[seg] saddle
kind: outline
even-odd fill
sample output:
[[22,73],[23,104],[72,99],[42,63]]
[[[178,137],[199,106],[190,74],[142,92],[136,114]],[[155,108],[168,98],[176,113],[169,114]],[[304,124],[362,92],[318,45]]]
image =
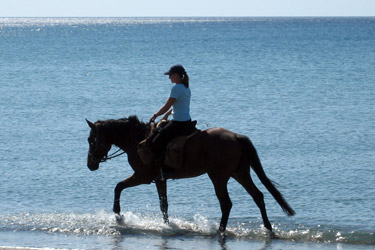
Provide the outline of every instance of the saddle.
[[[168,167],[177,169],[182,167],[183,159],[184,146],[187,140],[188,140],[199,132],[201,131],[195,128],[197,121],[192,121],[189,127],[186,132],[182,136],[178,136],[171,140],[167,145],[164,158],[163,165]],[[143,163],[147,165],[155,163],[155,156],[151,146],[151,141],[147,138],[140,142],[138,146],[138,153]],[[155,131],[166,125],[166,121],[161,121],[152,129],[151,134]]]

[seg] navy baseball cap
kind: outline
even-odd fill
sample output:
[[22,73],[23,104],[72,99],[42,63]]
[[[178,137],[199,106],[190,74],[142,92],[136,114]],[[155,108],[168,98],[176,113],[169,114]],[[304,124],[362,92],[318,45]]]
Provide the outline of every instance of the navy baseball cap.
[[170,75],[176,73],[177,73],[182,76],[182,75],[186,74],[186,72],[182,65],[178,64],[173,66],[168,70],[170,71],[165,72],[164,75]]

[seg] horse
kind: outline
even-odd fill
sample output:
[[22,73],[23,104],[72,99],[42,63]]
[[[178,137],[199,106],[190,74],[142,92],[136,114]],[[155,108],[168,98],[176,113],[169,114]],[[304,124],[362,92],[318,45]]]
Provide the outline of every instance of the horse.
[[250,167],[254,170],[261,182],[267,189],[287,215],[291,216],[295,214],[294,210],[289,205],[270,179],[266,176],[254,145],[247,136],[238,134],[223,128],[210,128],[199,132],[185,142],[182,167],[175,169],[170,169],[166,178],[160,178],[160,167],[156,167],[155,164],[145,164],[141,159],[137,151],[138,144],[150,134],[151,124],[142,122],[135,116],[129,116],[129,118],[102,120],[93,123],[86,119],[91,131],[88,139],[89,147],[87,165],[91,171],[97,170],[100,163],[108,159],[108,154],[113,144],[127,153],[129,163],[134,171],[132,175],[117,184],[114,190],[113,212],[120,217],[120,199],[121,193],[124,189],[144,184],[155,182],[159,197],[160,207],[165,223],[168,222],[167,179],[179,179],[196,177],[207,173],[214,186],[215,192],[220,204],[222,215],[218,231],[225,232],[232,205],[227,189],[227,185],[230,178],[234,178],[248,193],[253,199],[260,210],[264,225],[272,234],[272,227],[266,212],[263,193],[255,186],[250,175]]

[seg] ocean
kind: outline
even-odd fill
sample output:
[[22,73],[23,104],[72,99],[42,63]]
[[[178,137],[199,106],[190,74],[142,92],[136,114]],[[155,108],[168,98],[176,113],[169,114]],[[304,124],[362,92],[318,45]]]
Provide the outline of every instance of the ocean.
[[[60,249],[375,249],[375,17],[330,17],[298,18],[256,17],[192,18],[0,18],[0,135],[1,139],[0,168],[0,246]],[[190,179],[168,181],[170,225],[163,224],[155,184],[145,185],[123,190],[121,203],[124,223],[118,224],[112,211],[113,191],[116,184],[133,173],[125,155],[101,164],[99,171],[91,172],[86,165],[89,130],[85,118],[93,121],[126,117],[133,115],[146,122],[164,103],[172,86],[164,72],[177,63],[182,64],[190,77],[192,118],[198,121],[198,128],[222,127],[248,136],[255,145],[268,177],[279,184],[278,188],[296,212],[295,217],[287,217],[252,171],[254,182],[264,194],[268,215],[278,239],[271,239],[263,227],[260,212],[252,199],[234,179],[229,181],[229,191],[233,204],[225,237],[217,234],[221,212],[212,184],[206,175]]]

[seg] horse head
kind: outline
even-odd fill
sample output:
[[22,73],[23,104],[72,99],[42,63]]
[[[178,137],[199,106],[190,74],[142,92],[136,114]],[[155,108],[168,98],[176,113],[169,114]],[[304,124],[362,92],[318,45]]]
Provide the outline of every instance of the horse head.
[[91,129],[89,139],[88,137],[89,148],[87,160],[87,165],[90,170],[93,171],[98,169],[101,162],[104,162],[110,149],[112,144],[109,142],[108,137],[104,134],[100,125],[100,122],[93,123],[86,119],[86,120],[88,124]]

